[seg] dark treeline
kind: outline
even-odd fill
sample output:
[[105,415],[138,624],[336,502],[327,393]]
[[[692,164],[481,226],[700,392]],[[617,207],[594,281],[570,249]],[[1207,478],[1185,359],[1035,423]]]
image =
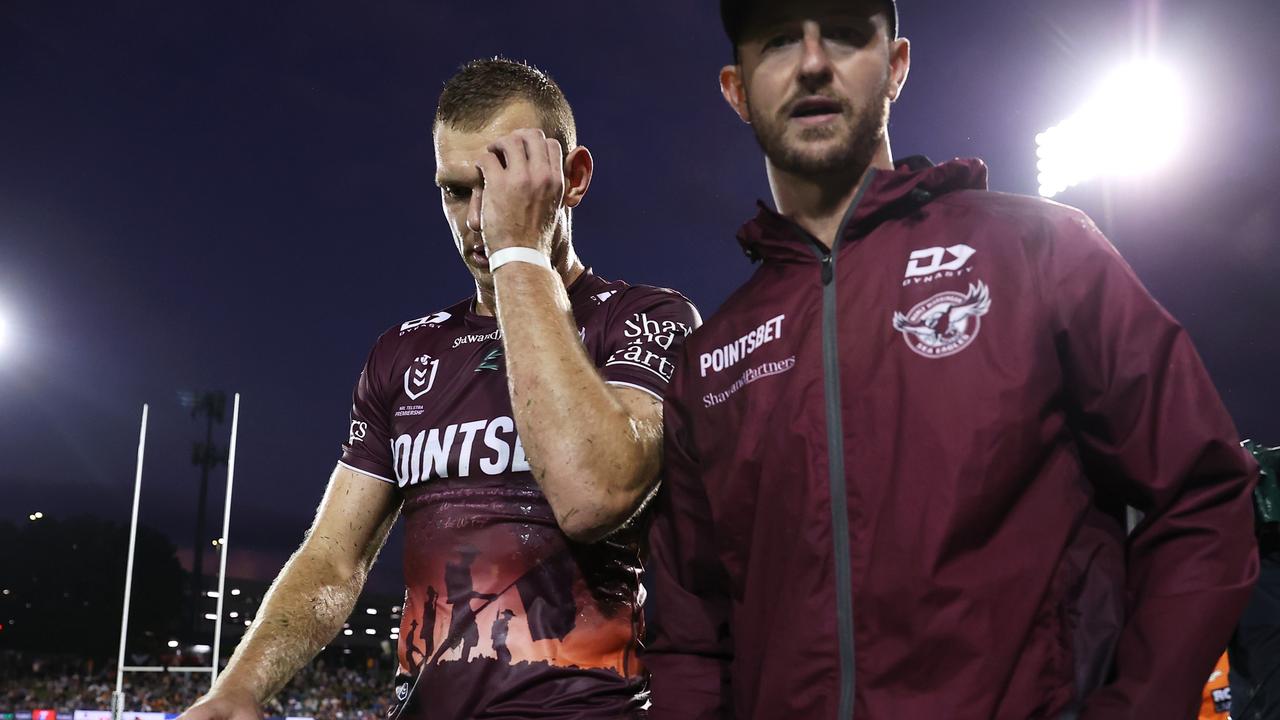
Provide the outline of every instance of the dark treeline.
[[[85,659],[107,660],[118,652],[122,602],[128,546],[128,527],[91,517],[79,517],[61,520],[48,518],[17,524],[0,521],[0,647],[44,654],[70,653]],[[130,653],[159,653],[181,621],[186,577],[170,540],[155,532],[140,526],[137,537],[129,639]]]

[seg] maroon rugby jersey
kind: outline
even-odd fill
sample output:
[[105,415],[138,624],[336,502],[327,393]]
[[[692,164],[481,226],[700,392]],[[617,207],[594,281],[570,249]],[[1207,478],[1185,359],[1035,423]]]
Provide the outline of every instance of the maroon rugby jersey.
[[[375,344],[354,392],[350,431],[341,462],[352,469],[397,485],[404,498],[406,599],[402,615],[395,694],[407,717],[436,719],[484,717],[611,718],[637,716],[647,697],[647,677],[635,654],[642,631],[639,590],[639,532],[624,530],[593,546],[571,542],[560,530],[550,507],[533,478],[513,420],[501,336],[495,318],[475,314],[471,300],[388,330]],[[586,351],[607,382],[644,391],[660,399],[670,379],[679,345],[701,321],[689,301],[674,291],[603,280],[586,270],[567,290]]]

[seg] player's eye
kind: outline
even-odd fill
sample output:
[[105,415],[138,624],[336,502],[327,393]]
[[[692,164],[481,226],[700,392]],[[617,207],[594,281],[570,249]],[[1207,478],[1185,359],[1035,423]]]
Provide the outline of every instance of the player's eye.
[[838,44],[854,47],[860,47],[865,45],[870,40],[871,34],[853,26],[834,26],[823,28],[822,34],[826,39]]
[[772,36],[766,41],[762,49],[766,51],[782,48],[794,44],[800,40],[800,35],[792,33],[790,34],[783,34]]
[[471,192],[470,188],[456,185],[445,184],[439,187],[447,200],[456,201],[466,200],[470,198]]

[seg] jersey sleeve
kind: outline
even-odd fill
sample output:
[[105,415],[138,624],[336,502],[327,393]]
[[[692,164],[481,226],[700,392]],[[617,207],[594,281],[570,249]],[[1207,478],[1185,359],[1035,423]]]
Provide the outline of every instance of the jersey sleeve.
[[606,332],[605,347],[606,360],[600,370],[607,384],[642,390],[661,401],[673,376],[676,360],[686,337],[701,324],[701,317],[691,302],[675,291],[635,287],[625,293]]
[[356,383],[353,393],[348,439],[342,445],[341,464],[351,469],[396,485],[391,452],[390,421],[389,415],[390,399],[384,390],[385,379],[378,373],[379,345],[374,346]]

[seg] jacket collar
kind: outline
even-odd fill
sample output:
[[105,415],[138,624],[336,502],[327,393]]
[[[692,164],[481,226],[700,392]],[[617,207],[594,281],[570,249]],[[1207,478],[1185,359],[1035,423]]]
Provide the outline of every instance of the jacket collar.
[[[868,183],[846,227],[841,242],[849,242],[870,232],[884,221],[913,213],[938,196],[959,190],[987,188],[987,168],[980,159],[957,159],[935,166],[923,157],[911,157],[899,162],[893,171],[872,171],[863,182]],[[738,234],[738,240],[747,256],[753,260],[816,259],[812,249],[815,240],[794,222],[773,210],[760,200],[756,217],[743,225]]]

